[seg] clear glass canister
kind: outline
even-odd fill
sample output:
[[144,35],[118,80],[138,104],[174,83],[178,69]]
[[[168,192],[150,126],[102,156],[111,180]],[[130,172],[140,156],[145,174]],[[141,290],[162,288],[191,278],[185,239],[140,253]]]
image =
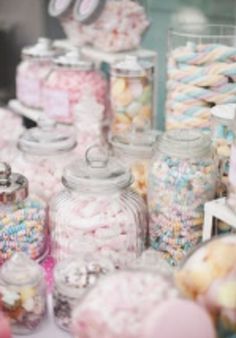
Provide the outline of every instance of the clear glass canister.
[[0,271],[0,297],[2,309],[10,320],[12,331],[16,334],[22,335],[35,333],[34,332],[38,329],[46,314],[46,290],[43,271],[41,267],[35,262],[31,260],[23,253],[17,253],[3,265]]
[[59,327],[65,330],[69,331],[71,326],[72,313],[73,311],[82,299],[86,292],[93,286],[94,286],[100,277],[105,275],[114,270],[114,265],[108,260],[104,259],[99,259],[86,256],[82,259],[77,257],[72,260],[64,261],[57,265],[54,272],[53,306],[55,320]]
[[104,118],[105,107],[97,102],[96,98],[94,97],[87,91],[82,98],[80,102],[75,106],[75,110],[74,114],[75,118],[75,126],[77,137],[77,141],[76,154],[84,159],[87,149],[95,144],[98,145],[103,145],[107,143],[110,122]]
[[149,228],[150,244],[154,249],[159,250],[170,263],[174,265],[178,264],[182,259],[201,239],[204,214],[204,203],[214,198],[216,185],[216,169],[211,148],[210,138],[195,130],[186,130],[182,129],[167,132],[160,136],[156,146],[155,153],[150,166],[148,200],[150,220],[149,221]]
[[107,151],[93,147],[88,150],[86,156],[86,160],[78,162],[66,168],[62,179],[65,187],[60,193],[51,200],[50,207],[50,222],[52,230],[52,253],[57,262],[70,257],[78,256],[86,254],[93,254],[99,257],[106,257],[112,259],[116,267],[123,267],[142,253],[144,246],[145,238],[147,230],[147,217],[145,205],[142,199],[134,192],[129,188],[132,183],[132,177],[130,172],[122,167],[117,163],[116,159],[109,157]]
[[7,164],[3,162],[0,162],[0,264],[1,264],[11,257],[16,252],[23,252],[31,258],[35,260],[39,260],[43,258],[47,250],[47,233],[46,216],[46,206],[44,202],[35,195],[28,196],[28,181],[24,176],[11,172],[11,167]]
[[79,103],[86,91],[89,90],[89,93],[96,98],[96,100],[106,108],[105,113],[108,113],[108,82],[99,70],[96,69],[93,62],[81,58],[78,50],[74,49],[64,55],[59,57],[54,60],[54,67],[44,83],[43,90],[43,107],[47,116],[54,119],[59,122],[71,123],[75,120],[73,114],[75,105]]
[[42,108],[42,88],[43,82],[49,74],[52,67],[52,60],[59,52],[52,48],[52,43],[49,39],[43,38],[39,38],[37,44],[33,46],[23,48],[22,53],[22,62],[18,65],[16,75],[16,96],[19,101],[26,106],[31,108],[40,109]]
[[207,309],[211,315],[215,323],[219,330],[219,337],[226,338],[236,333],[236,302],[235,298],[236,292],[236,235],[231,235],[233,234],[216,237],[209,241],[202,244],[186,258],[176,273],[176,283],[183,295],[194,300]]
[[167,129],[187,128],[199,128],[203,130],[209,131],[211,122],[211,108],[216,105],[232,103],[236,103],[236,78],[235,74],[236,70],[235,26],[219,25],[187,25],[170,31],[169,40],[168,69],[167,95],[166,108],[166,125]]
[[154,130],[145,131],[147,130],[137,130],[133,130],[119,135],[114,135],[111,140],[115,156],[121,160],[121,162],[127,164],[130,168],[132,172],[134,178],[134,182],[132,186],[133,189],[146,200],[147,196],[148,176],[148,172],[149,166],[153,153],[154,144],[158,138],[162,133]]
[[57,125],[53,120],[42,119],[37,127],[26,130],[21,136],[18,141],[18,150],[15,158],[12,163],[14,169],[24,174],[31,181],[30,190],[31,192],[36,194],[46,201],[50,199],[52,195],[60,190],[62,172],[64,167],[73,161],[74,157],[74,153],[73,151],[76,146],[76,136],[74,128],[69,126]]
[[116,52],[137,49],[141,43],[142,36],[150,24],[147,13],[147,0],[106,0],[94,1],[82,0],[73,1],[51,0],[49,4],[49,14],[55,17],[59,17],[67,37],[71,40],[73,44],[80,46],[87,45],[93,46],[103,51],[110,52]]
[[137,57],[133,56],[127,56],[124,60],[116,64],[111,67],[111,100],[113,115],[113,132],[116,133],[123,132],[133,126],[134,127],[145,128],[147,127],[152,128],[154,115],[153,117],[154,106],[153,102],[154,98],[154,66],[151,62],[139,61]]

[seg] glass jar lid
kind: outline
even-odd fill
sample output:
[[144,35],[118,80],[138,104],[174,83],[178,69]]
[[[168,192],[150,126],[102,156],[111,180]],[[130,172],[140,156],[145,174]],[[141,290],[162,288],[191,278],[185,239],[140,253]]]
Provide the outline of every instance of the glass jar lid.
[[2,266],[0,274],[1,278],[4,282],[8,284],[17,286],[21,286],[29,284],[35,284],[39,282],[43,277],[43,271],[41,267],[36,262],[32,260],[25,254],[21,252],[13,254],[13,256]]
[[236,115],[236,104],[226,104],[222,105],[217,105],[211,109],[211,112],[212,116],[218,120],[220,120],[223,124],[228,125],[232,125],[232,123],[235,119]]
[[74,127],[62,125],[57,124],[55,121],[49,119],[43,118],[38,123],[38,127],[32,128],[25,131],[21,136],[18,141],[18,148],[23,152],[35,155],[55,155],[55,154],[68,152],[73,149],[76,145],[76,136],[75,132]]
[[74,18],[78,21],[83,24],[90,24],[97,20],[103,11],[104,8],[107,0],[77,0],[75,5],[74,8]]
[[0,162],[0,203],[6,204],[8,203],[21,201],[27,198],[28,194],[28,180],[22,175],[15,173],[11,173],[11,168],[8,164],[4,162]]
[[95,67],[94,63],[91,61],[87,59],[82,58],[78,48],[74,48],[70,50],[65,54],[54,59],[53,61],[57,66],[69,68],[73,68],[84,71],[90,71],[94,69]]
[[207,156],[211,153],[211,141],[209,137],[199,131],[192,129],[177,129],[175,130],[171,130],[164,133],[159,138],[156,144],[156,149],[161,152],[169,156],[186,159],[190,159],[202,157]]
[[137,56],[129,55],[127,55],[123,60],[118,62],[118,63],[112,65],[111,70],[112,75],[118,76],[137,77],[141,77],[146,76],[146,71],[149,70],[154,70],[154,66],[155,65],[150,62],[144,61],[139,60]]
[[85,161],[75,163],[65,169],[63,174],[62,181],[65,186],[70,189],[75,190],[86,192],[105,192],[112,191],[122,189],[127,187],[131,185],[133,181],[131,171],[121,166],[115,158],[110,156],[108,150],[99,146],[93,146],[88,149],[86,153],[86,157]]
[[145,130],[133,129],[133,130],[120,134],[112,136],[111,141],[112,147],[113,145],[114,150],[122,151],[122,153],[132,156],[136,157],[140,156],[143,158],[150,158],[152,155],[154,146],[159,136],[162,135],[162,131],[152,130]]
[[65,14],[72,5],[74,1],[75,0],[51,0],[48,7],[48,11],[49,15],[54,16],[52,17],[57,17],[62,15]]
[[51,59],[57,55],[58,53],[59,52],[52,47],[52,42],[51,40],[46,38],[40,37],[35,45],[23,48],[22,51],[22,56],[24,57],[28,57],[38,59]]

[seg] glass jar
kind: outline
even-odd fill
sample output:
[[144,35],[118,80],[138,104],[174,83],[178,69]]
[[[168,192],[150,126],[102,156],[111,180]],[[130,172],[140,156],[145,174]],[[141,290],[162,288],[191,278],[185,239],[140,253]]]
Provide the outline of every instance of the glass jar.
[[231,235],[233,234],[216,237],[209,241],[202,244],[187,257],[176,273],[176,283],[183,295],[194,300],[206,308],[210,313],[217,326],[223,334],[219,337],[231,337],[231,334],[236,333],[236,304],[235,300],[236,288],[236,268],[235,264],[236,260],[236,235]]
[[96,69],[93,62],[81,58],[77,49],[69,51],[64,55],[54,59],[54,67],[44,83],[43,88],[43,107],[47,116],[54,119],[59,122],[68,123],[72,123],[74,120],[73,112],[76,104],[78,104],[83,96],[87,91],[101,104],[108,109],[108,83],[102,73]]
[[149,180],[148,202],[150,219],[149,220],[149,227],[150,243],[153,248],[160,251],[169,262],[174,265],[178,264],[187,253],[201,240],[204,214],[204,203],[214,198],[216,185],[216,170],[212,152],[210,139],[197,130],[186,130],[182,129],[166,132],[160,137],[156,145],[155,154],[150,165]]
[[236,208],[236,141],[235,138],[231,148],[230,164],[229,169],[229,174],[228,181],[229,179],[228,190],[227,203],[230,208],[235,212]]
[[92,338],[98,337],[98,331],[100,337],[140,337],[140,332],[152,312],[164,301],[178,298],[178,292],[173,285],[171,277],[157,273],[153,273],[149,271],[136,270],[138,271],[124,271],[111,274],[99,280],[95,287],[91,289],[78,306],[73,313],[72,330],[75,338],[83,337]]
[[154,75],[155,67],[151,62],[139,61],[137,57],[133,56],[127,56],[124,60],[112,66],[111,71],[111,100],[113,115],[113,132],[116,133],[123,132],[132,127],[146,128],[147,127],[151,128],[153,124],[153,113],[154,109],[153,105],[154,93]]
[[46,290],[42,268],[35,262],[31,260],[23,253],[16,253],[2,266],[0,273],[0,299],[3,312],[7,315],[10,320],[11,326],[13,333],[21,335],[30,334],[34,333],[38,329],[46,314]]
[[35,196],[28,196],[28,181],[24,176],[15,173],[11,173],[11,167],[7,164],[3,162],[0,162],[0,264],[1,264],[11,257],[17,251],[23,252],[32,259],[37,260],[41,260],[47,252],[47,237],[46,214],[46,205],[42,200]]
[[87,256],[82,259],[80,258],[76,258],[72,261],[71,259],[62,262],[56,266],[54,273],[53,305],[55,319],[58,326],[63,329],[69,331],[71,324],[72,313],[81,300],[88,289],[95,285],[101,276],[103,276],[114,270],[113,264],[109,260],[93,258]]
[[42,88],[43,82],[46,78],[50,72],[52,67],[52,60],[57,54],[59,52],[52,48],[52,43],[49,39],[43,38],[39,38],[37,44],[33,46],[23,48],[22,53],[22,62],[18,65],[16,75],[16,96],[19,101],[24,105],[31,108],[40,109],[42,108]]
[[121,268],[141,254],[144,248],[145,237],[147,230],[147,217],[145,205],[141,198],[129,188],[132,183],[132,177],[130,172],[119,165],[114,158],[108,156],[107,152],[96,147],[92,147],[87,152],[86,157],[86,161],[80,161],[66,168],[64,172],[62,180],[65,187],[58,195],[53,198],[50,204],[50,222],[52,229],[52,252],[55,259],[59,261],[72,257],[87,254],[93,254],[99,257],[109,257],[116,266]]
[[84,158],[86,153],[87,149],[94,145],[103,145],[107,143],[108,134],[109,130],[109,121],[104,119],[104,115],[105,107],[97,102],[97,100],[87,91],[80,101],[75,107],[75,111],[74,113],[75,119],[75,123],[74,123],[77,135],[77,142],[76,153],[79,157]]
[[228,178],[231,149],[235,136],[234,132],[235,126],[235,119],[236,105],[230,104],[227,105],[222,105],[216,106],[211,110],[212,118],[212,137],[213,145],[215,153],[218,163],[218,175],[219,179],[217,193],[217,197],[227,196]]
[[37,127],[26,130],[21,136],[18,141],[18,149],[16,157],[12,163],[14,170],[16,170],[23,173],[31,182],[30,191],[38,195],[47,202],[51,197],[52,195],[60,190],[61,181],[61,177],[64,166],[65,166],[74,160],[74,154],[73,150],[76,146],[76,135],[73,127],[68,126],[58,125],[53,120],[41,119]]
[[122,134],[118,135],[114,135],[111,140],[115,156],[130,167],[134,178],[134,182],[132,186],[133,189],[146,200],[147,196],[148,176],[149,163],[150,163],[153,153],[153,148],[156,141],[161,134],[161,132],[156,131],[152,130],[148,131],[142,130],[137,130],[133,129],[135,130]]
[[51,0],[49,4],[49,14],[55,17],[59,17],[62,25],[67,36],[73,44],[79,46],[88,45],[93,46],[103,51],[110,52],[117,52],[140,48],[142,36],[149,26],[150,23],[147,14],[147,0],[120,0],[94,1],[82,0],[73,1]]
[[168,73],[166,111],[166,125],[167,129],[189,128],[199,128],[203,130],[210,131],[210,126],[211,108],[216,105],[232,103],[236,103],[236,78],[235,74],[236,68],[235,62],[236,58],[235,37],[235,26],[219,25],[186,25],[175,30],[171,30],[169,38]]

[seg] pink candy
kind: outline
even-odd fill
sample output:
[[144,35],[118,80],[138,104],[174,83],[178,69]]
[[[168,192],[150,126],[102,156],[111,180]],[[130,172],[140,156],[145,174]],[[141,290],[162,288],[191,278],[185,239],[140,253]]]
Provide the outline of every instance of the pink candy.
[[12,336],[10,328],[10,326],[7,320],[0,311],[0,337],[3,338],[11,338]]

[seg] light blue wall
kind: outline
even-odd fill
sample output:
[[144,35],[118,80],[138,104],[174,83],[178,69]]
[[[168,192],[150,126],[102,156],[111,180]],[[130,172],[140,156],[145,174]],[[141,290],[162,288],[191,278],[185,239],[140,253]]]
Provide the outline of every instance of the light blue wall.
[[166,60],[167,42],[167,33],[171,23],[171,19],[174,14],[182,8],[191,6],[202,11],[209,21],[211,23],[219,23],[230,24],[235,23],[236,11],[236,0],[194,0],[190,1],[184,0],[150,0],[151,3],[149,7],[151,16],[152,24],[144,39],[143,45],[144,47],[158,51],[159,56],[158,65],[158,106],[157,127],[164,128],[164,111],[165,89]]

